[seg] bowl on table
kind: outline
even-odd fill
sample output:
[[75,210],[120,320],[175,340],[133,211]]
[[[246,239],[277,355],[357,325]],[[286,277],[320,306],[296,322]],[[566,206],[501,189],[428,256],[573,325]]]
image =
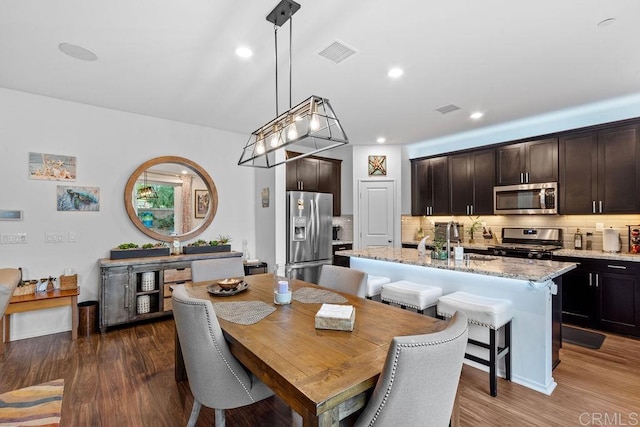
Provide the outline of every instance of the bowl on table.
[[230,278],[226,279],[220,280],[217,283],[220,288],[224,290],[231,290],[235,289],[242,283],[242,279],[240,278]]

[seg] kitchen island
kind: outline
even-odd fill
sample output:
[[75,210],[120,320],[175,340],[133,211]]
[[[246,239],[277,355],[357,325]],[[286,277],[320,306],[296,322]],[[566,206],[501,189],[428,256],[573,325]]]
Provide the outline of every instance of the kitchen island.
[[[558,294],[562,275],[576,267],[576,263],[509,258],[472,254],[469,261],[441,260],[431,259],[430,252],[421,257],[416,249],[384,248],[342,251],[336,254],[350,257],[350,267],[375,275],[390,277],[392,281],[405,280],[443,288],[443,294],[459,291],[490,297],[508,299],[514,304],[514,317],[512,323],[512,381],[545,394],[551,394],[556,385],[552,375],[561,339],[561,309]],[[488,329],[470,325],[470,337],[487,341]],[[471,353],[486,357],[482,349],[469,348]],[[484,366],[465,360],[467,364],[486,370]]]

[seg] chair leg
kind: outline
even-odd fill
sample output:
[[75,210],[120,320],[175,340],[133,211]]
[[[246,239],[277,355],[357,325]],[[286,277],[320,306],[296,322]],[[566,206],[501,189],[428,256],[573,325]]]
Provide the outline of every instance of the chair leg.
[[492,397],[497,397],[497,352],[498,352],[496,340],[496,330],[492,328],[489,329],[490,335],[490,350],[489,348],[490,356],[489,364],[490,372],[490,393]]
[[506,369],[505,376],[506,380],[511,381],[511,354],[512,350],[511,345],[511,320],[505,326],[504,332],[505,336],[505,347],[508,348],[507,354],[505,356],[505,371]]
[[194,399],[194,401],[192,409],[189,420],[188,419],[187,427],[194,427],[196,424],[199,414],[201,407],[201,403]]
[[225,427],[225,410],[223,409],[215,409],[215,427]]

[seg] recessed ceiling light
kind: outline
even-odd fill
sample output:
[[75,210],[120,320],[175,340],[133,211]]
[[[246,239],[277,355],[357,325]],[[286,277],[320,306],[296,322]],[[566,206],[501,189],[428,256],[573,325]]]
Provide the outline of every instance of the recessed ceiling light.
[[400,68],[393,68],[388,72],[388,76],[392,78],[397,78],[403,75],[403,70]]
[[616,22],[616,19],[614,18],[609,18],[601,21],[596,25],[599,27],[606,27],[612,25]]
[[97,60],[97,55],[89,49],[76,45],[68,43],[60,43],[58,46],[59,50],[67,55],[79,60],[89,61],[93,61]]
[[240,47],[235,50],[236,55],[242,58],[248,58],[252,56],[254,54],[253,53],[250,48],[244,47]]
[[473,112],[469,117],[474,120],[477,120],[483,117],[484,115],[484,113],[482,112]]
[[376,140],[377,143],[381,144],[385,142],[386,142],[386,138],[382,137],[378,137]]

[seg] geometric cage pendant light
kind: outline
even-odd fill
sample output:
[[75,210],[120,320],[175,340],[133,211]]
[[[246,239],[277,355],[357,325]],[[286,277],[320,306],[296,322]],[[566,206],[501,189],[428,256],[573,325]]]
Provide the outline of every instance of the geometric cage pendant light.
[[[238,165],[266,168],[271,167],[343,145],[348,144],[348,139],[328,99],[313,95],[296,106],[291,107],[291,63],[292,16],[300,8],[299,4],[292,0],[282,0],[270,13],[266,19],[274,25],[276,53],[276,117],[252,133],[244,147]],[[281,114],[278,113],[277,44],[277,28],[288,21],[290,22],[289,45],[289,110]],[[287,158],[285,150],[291,150],[302,154]]]

